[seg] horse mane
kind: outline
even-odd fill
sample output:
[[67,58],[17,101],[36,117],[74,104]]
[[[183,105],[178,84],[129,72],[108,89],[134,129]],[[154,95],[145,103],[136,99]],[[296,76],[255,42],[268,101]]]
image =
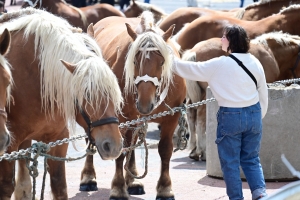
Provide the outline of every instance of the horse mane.
[[126,57],[124,73],[125,73],[125,94],[128,94],[133,91],[134,87],[134,73],[135,69],[133,64],[135,59],[136,54],[140,51],[142,52],[142,57],[140,65],[140,69],[142,72],[143,66],[142,64],[146,58],[147,53],[147,48],[153,48],[153,47],[157,48],[165,60],[164,64],[162,68],[161,84],[159,89],[167,87],[173,82],[172,65],[172,59],[173,53],[171,47],[165,42],[160,34],[161,30],[155,25],[153,15],[150,11],[144,11],[141,16],[141,21],[138,28],[141,32],[140,32],[135,40],[131,43]]
[[161,13],[162,15],[166,15],[165,11],[158,7],[152,4],[145,3],[136,1],[135,2],[141,9],[145,11],[149,11],[153,12],[154,11],[158,13]]
[[[27,40],[30,35],[34,36],[35,46],[35,56],[39,61],[42,105],[42,108],[53,117],[56,106],[59,112],[73,125],[75,124],[75,118],[77,107],[83,105],[83,100],[87,100],[87,105],[91,105],[96,104],[93,111],[100,110],[101,100],[106,100],[107,103],[110,99],[114,104],[116,113],[121,112],[121,107],[123,100],[116,77],[103,58],[99,47],[93,38],[84,33],[74,32],[74,28],[65,20],[45,11],[29,7],[24,9],[18,10],[8,14],[15,16],[19,15],[20,17],[5,23],[1,26],[1,29],[7,28],[10,31],[15,31],[24,30],[24,39]],[[60,59],[76,64],[76,69],[73,74],[66,69],[60,61]],[[31,13],[28,15],[23,13]]]
[[291,43],[298,44],[300,43],[300,36],[296,35],[291,35],[287,33],[282,33],[282,31],[278,32],[276,32],[266,33],[255,38],[256,39],[251,40],[251,43],[256,44],[261,44],[267,47],[268,47],[268,40],[275,40],[278,44],[283,45],[281,46],[287,45]]
[[300,9],[300,4],[295,4],[291,5],[289,7],[285,7],[280,10],[279,14],[284,14],[291,11]]
[[5,56],[0,54],[0,63],[4,69],[8,73],[11,78],[11,82],[7,88],[6,90],[7,94],[7,95],[6,101],[9,109],[10,106],[11,94],[11,90],[13,83],[13,79],[11,71],[11,66],[10,64],[5,57]]

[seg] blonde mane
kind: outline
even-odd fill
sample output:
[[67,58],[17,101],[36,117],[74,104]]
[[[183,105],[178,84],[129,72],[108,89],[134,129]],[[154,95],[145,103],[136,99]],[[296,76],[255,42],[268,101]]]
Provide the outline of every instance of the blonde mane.
[[291,11],[300,9],[300,4],[292,4],[294,5],[290,5],[289,7],[282,8],[279,13],[280,14],[285,14],[286,12],[290,12]]
[[283,46],[289,45],[291,43],[295,44],[299,44],[300,42],[300,36],[296,35],[291,35],[287,33],[282,33],[282,31],[278,32],[273,32],[264,34],[259,36],[252,40],[251,39],[251,43],[256,44],[261,44],[267,47],[268,47],[268,40],[274,40],[279,44]]
[[161,14],[162,15],[167,15],[162,9],[152,4],[151,4],[140,2],[135,1],[135,2],[141,9],[145,11],[149,11],[153,12],[154,11]]
[[11,72],[11,66],[4,56],[0,54],[0,64],[4,69],[9,74],[11,82],[10,83],[6,90],[7,94],[6,102],[8,106],[9,109],[11,97],[11,90],[13,83],[13,78]]
[[[95,105],[94,111],[99,110],[102,100],[106,102],[111,101],[115,106],[115,113],[120,112],[123,101],[116,77],[103,59],[100,49],[94,39],[86,34],[82,33],[73,27],[65,20],[55,16],[45,11],[32,8],[26,8],[10,13],[13,17],[19,15],[20,17],[5,23],[1,26],[1,29],[7,28],[10,31],[15,31],[24,30],[24,39],[27,40],[30,36],[34,37],[35,45],[35,57],[39,60],[40,70],[40,77],[42,105],[43,110],[53,116],[56,107],[59,111],[74,127],[76,114],[77,103],[80,107],[85,99],[88,105]],[[76,69],[73,74],[66,69],[60,61],[60,58],[70,63],[76,64]]]
[[126,83],[125,84],[125,94],[132,93],[134,88],[134,62],[136,54],[142,49],[142,57],[140,65],[140,73],[143,69],[142,64],[146,58],[147,48],[153,48],[153,47],[157,48],[160,53],[164,57],[165,61],[162,67],[161,84],[159,90],[162,91],[161,89],[167,87],[171,84],[173,80],[172,67],[172,58],[173,54],[172,49],[163,39],[159,32],[159,27],[155,26],[154,22],[153,15],[150,11],[144,11],[141,16],[141,22],[140,26],[143,27],[143,32],[137,36],[134,42],[130,45],[129,50],[127,54],[125,65],[125,69],[124,70]]

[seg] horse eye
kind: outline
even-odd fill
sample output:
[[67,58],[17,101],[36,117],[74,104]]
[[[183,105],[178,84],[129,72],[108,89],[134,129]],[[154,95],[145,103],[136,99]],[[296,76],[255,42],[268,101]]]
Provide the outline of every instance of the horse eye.
[[161,63],[161,66],[163,66],[164,62],[163,60]]

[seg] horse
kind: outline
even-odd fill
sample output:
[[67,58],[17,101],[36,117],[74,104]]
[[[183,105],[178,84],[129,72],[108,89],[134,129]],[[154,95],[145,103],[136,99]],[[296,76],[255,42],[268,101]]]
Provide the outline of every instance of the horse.
[[5,107],[7,104],[9,108],[10,103],[10,99],[11,95],[10,94],[13,81],[11,74],[11,67],[5,56],[8,53],[10,46],[11,37],[9,31],[5,28],[2,33],[0,35],[0,156],[1,154],[2,156],[6,149],[10,144],[11,138],[10,139],[10,134],[8,130],[6,125],[7,117],[7,113]]
[[143,11],[147,10],[153,13],[155,21],[156,22],[160,21],[163,18],[167,16],[167,15],[163,10],[152,4],[144,3],[133,0],[131,4],[131,5],[128,6],[124,12],[125,16],[128,18],[135,17],[139,17],[143,12]]
[[[119,129],[117,116],[121,109],[123,98],[116,77],[103,58],[99,47],[93,38],[84,33],[79,29],[72,26],[65,20],[46,11],[30,8],[26,8],[4,14],[0,16],[1,29],[7,28],[12,36],[11,47],[7,57],[13,67],[12,76],[14,80],[14,87],[11,92],[13,100],[8,112],[8,118],[11,134],[14,139],[8,148],[7,153],[28,147],[32,139],[46,143],[53,142],[69,137],[69,133],[74,134],[76,122],[85,129],[91,145],[94,145],[103,160],[109,160],[117,158],[121,154],[122,146],[122,136]],[[31,186],[30,177],[24,161],[19,160],[18,176],[15,182],[14,169],[15,162],[3,160],[0,164],[0,199],[10,199],[13,191],[16,199],[31,198]],[[47,163],[49,167],[50,183],[54,199],[68,199],[64,162],[48,159]],[[50,148],[48,154],[58,157],[65,157],[67,152],[68,144],[64,144]],[[16,183],[15,192],[12,180]]]
[[111,16],[118,16],[125,17],[123,13],[113,6],[108,4],[96,4],[89,6],[78,8],[71,5],[67,3],[63,0],[25,0],[22,5],[22,9],[30,6],[36,8],[44,9],[54,14],[62,17],[66,19],[72,25],[76,27],[80,27],[82,30],[86,31],[89,24],[93,23],[94,24],[100,20],[106,17]]
[[285,0],[263,0],[256,3],[251,4],[244,8],[239,8],[231,12],[212,10],[207,8],[187,7],[177,9],[167,16],[161,21],[159,26],[162,30],[166,31],[169,26],[173,24],[176,24],[174,31],[174,34],[176,34],[182,29],[184,25],[204,16],[211,15],[216,15],[216,14],[248,21],[256,21],[277,13],[282,9],[282,7],[288,6],[291,4],[299,4],[300,2],[299,0],[291,0],[293,1]]
[[[171,26],[165,33],[155,25],[152,12],[144,11],[140,18],[131,18],[109,17],[101,20],[93,26],[93,30],[89,31],[95,38],[103,53],[103,56],[107,61],[116,75],[125,100],[125,104],[119,117],[121,122],[159,113],[181,105],[185,99],[186,93],[186,89],[185,80],[172,72],[172,56],[180,56],[174,44],[170,39],[174,26]],[[158,146],[158,150],[161,160],[161,173],[157,185],[157,190],[156,199],[174,199],[174,193],[172,190],[172,184],[169,172],[169,164],[173,149],[173,144],[172,140],[174,131],[178,123],[179,113],[159,118],[151,119],[151,122],[159,123],[161,127],[160,140]],[[122,154],[116,160],[116,169],[114,177],[111,184],[110,199],[129,199],[128,194],[144,195],[144,185],[130,175],[138,176],[135,161],[134,148],[129,159],[127,156],[128,170],[131,172],[123,175],[123,161],[126,155]],[[137,138],[133,137],[131,128],[121,130],[124,136],[124,145],[127,147],[135,144]],[[82,175],[92,177],[87,167],[82,171]],[[87,157],[85,166],[92,166],[92,159]],[[86,180],[87,184],[91,180]],[[133,138],[134,142],[130,143]]]
[[193,48],[193,46],[199,42],[215,37],[221,37],[226,26],[236,24],[244,28],[251,39],[268,32],[277,31],[281,31],[295,35],[300,35],[300,26],[294,26],[300,23],[299,11],[300,12],[300,4],[295,4],[283,9],[278,13],[257,21],[246,21],[224,16],[218,15],[207,16],[199,18],[193,21],[188,25],[184,27],[181,31],[174,36],[176,40],[181,47],[182,51]]
[[[296,61],[300,59],[299,54],[300,37],[280,32],[273,32],[264,34],[256,38],[251,40],[249,52],[259,59],[264,69],[267,83],[271,83],[280,80],[300,77],[300,63]],[[206,106],[203,105],[195,109],[191,109],[187,112],[188,120],[188,124],[190,131],[189,149],[192,150],[189,157],[196,160],[206,160],[206,138],[205,134],[206,128]],[[197,43],[191,50],[187,50],[183,55],[183,60],[198,61],[204,61],[227,54],[221,50],[221,43],[220,38],[213,38],[208,40]],[[206,94],[207,83],[203,82],[198,82],[187,80],[187,99],[189,99],[189,103],[194,103],[200,101],[205,100]]]

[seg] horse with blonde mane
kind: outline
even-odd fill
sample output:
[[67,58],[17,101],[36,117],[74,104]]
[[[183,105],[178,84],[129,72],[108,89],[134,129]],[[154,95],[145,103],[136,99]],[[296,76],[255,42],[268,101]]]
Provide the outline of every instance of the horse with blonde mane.
[[134,17],[139,17],[143,12],[144,11],[149,11],[153,13],[155,22],[157,22],[166,17],[167,15],[163,10],[152,4],[144,3],[133,0],[132,1],[132,3],[128,6],[124,12],[124,13],[127,18]]
[[[8,119],[12,136],[14,140],[7,150],[7,154],[28,146],[32,140],[41,141],[47,143],[69,138],[69,133],[73,134],[76,122],[85,129],[91,145],[95,146],[103,160],[115,159],[120,155],[122,147],[122,137],[119,129],[117,116],[121,109],[123,98],[116,77],[103,59],[100,49],[95,40],[86,34],[82,33],[80,29],[73,27],[65,20],[45,11],[31,8],[27,8],[4,14],[0,16],[1,29],[7,28],[12,36],[11,48],[7,57],[14,69],[12,73],[15,86],[12,90],[13,103],[9,106]],[[29,174],[24,161],[19,160],[18,175],[15,182],[14,166],[16,162],[3,160],[0,164],[0,199],[10,199],[13,191],[16,199],[31,198],[31,183]],[[65,172],[65,163],[60,161],[48,159],[47,161],[51,187],[54,199],[68,199]],[[64,144],[49,148],[48,155],[66,158],[68,144]],[[16,183],[15,188],[12,181]]]
[[224,16],[218,15],[207,16],[199,18],[193,21],[188,25],[184,27],[182,31],[175,35],[177,43],[181,46],[181,50],[184,51],[193,48],[196,43],[215,37],[220,37],[223,35],[223,31],[225,27],[231,24],[235,24],[240,26],[244,28],[251,39],[256,37],[265,33],[276,31],[281,31],[295,35],[300,35],[300,26],[296,26],[296,24],[300,24],[300,20],[299,16],[300,10],[300,4],[295,4],[283,9],[278,13],[257,21],[246,21]]
[[[173,56],[179,57],[179,53],[170,39],[174,26],[171,26],[165,33],[155,25],[153,14],[148,11],[144,11],[140,18],[131,18],[109,17],[102,20],[94,25],[94,30],[91,31],[103,52],[103,56],[107,61],[118,78],[120,87],[122,89],[125,100],[125,105],[119,118],[121,122],[132,120],[141,117],[145,117],[167,111],[171,108],[180,106],[184,101],[186,94],[186,87],[184,79],[183,79],[172,72],[173,61]],[[158,150],[161,160],[161,173],[157,185],[157,190],[156,199],[174,199],[174,193],[172,189],[172,183],[169,171],[169,167],[173,149],[173,144],[172,140],[174,131],[178,123],[179,113],[174,114],[161,117],[155,117],[151,118],[151,122],[159,123],[161,127],[160,140],[158,146]],[[116,161],[116,171],[111,186],[110,199],[129,199],[129,194],[139,195],[144,194],[144,185],[136,179],[138,175],[136,167],[134,150],[127,152],[126,157],[127,168],[125,178],[123,174],[123,162],[126,155],[122,153]],[[133,128],[141,126],[141,124],[134,124],[133,126],[123,130],[124,140],[124,144],[128,147],[136,144],[137,139],[137,135],[133,135]],[[89,172],[88,167],[92,165],[92,159],[87,157],[85,168],[81,175],[83,176],[95,179]],[[86,183],[91,182],[89,178]]]
[[[300,37],[280,32],[273,32],[264,34],[250,41],[250,48],[249,52],[259,59],[264,69],[267,83],[269,83],[281,80],[300,77],[299,49]],[[189,156],[193,159],[198,160],[206,160],[206,138],[205,134],[206,128],[206,106],[203,105],[195,109],[190,109],[187,113],[190,132],[189,148],[192,150]],[[219,38],[213,38],[199,43],[190,50],[186,51],[183,55],[183,60],[200,61],[204,61],[227,54],[221,50],[221,42]],[[206,94],[207,83],[203,82],[198,82],[187,80],[187,97],[191,104],[200,101],[205,100]],[[245,64],[246,68],[247,64]]]
[[70,4],[66,3],[65,0],[24,0],[23,5],[22,3],[22,8],[31,7],[35,8],[44,9],[53,14],[64,18],[72,25],[76,27],[80,27],[84,31],[86,32],[88,25],[97,23],[100,20],[106,17],[111,16],[116,16],[125,17],[123,13],[113,6],[109,4],[96,4],[89,6],[79,8],[75,7]]
[[176,34],[182,29],[184,25],[204,16],[211,15],[218,15],[235,18],[242,20],[251,21],[256,21],[277,13],[284,7],[286,7],[292,4],[299,4],[300,0],[263,0],[256,3],[251,4],[244,8],[239,8],[234,11],[230,12],[224,11],[212,10],[207,8],[189,7],[179,8],[174,11],[163,19],[159,25],[162,30],[166,31],[169,26],[175,24],[174,34]]
[[11,137],[6,125],[7,117],[7,113],[5,107],[7,104],[9,108],[11,94],[10,94],[13,81],[11,74],[10,63],[6,60],[5,56],[9,50],[10,46],[11,37],[10,34],[7,29],[3,29],[5,30],[0,34],[0,155],[1,155],[5,152],[6,148],[10,145]]

